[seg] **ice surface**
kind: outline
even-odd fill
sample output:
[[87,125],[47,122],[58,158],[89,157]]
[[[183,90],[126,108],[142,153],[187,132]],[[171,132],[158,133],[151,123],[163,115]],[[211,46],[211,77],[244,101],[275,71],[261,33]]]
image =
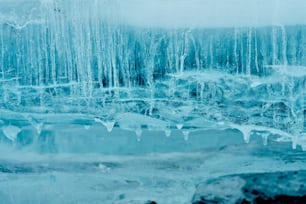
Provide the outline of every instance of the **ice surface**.
[[287,172],[277,172],[269,173],[233,175],[210,180],[199,185],[193,199],[193,204],[206,203],[214,203],[215,201],[219,203],[295,203],[304,203],[306,197],[304,196],[305,188],[304,184],[305,172],[303,171],[291,171]]
[[149,199],[162,203],[190,203],[197,184],[207,178],[235,174],[297,170],[305,170],[306,130],[306,3],[302,0],[283,1],[205,0],[158,0],[154,1],[64,0],[0,0],[0,190],[0,199],[8,203],[77,203],[98,203],[102,200],[111,203],[146,203]]

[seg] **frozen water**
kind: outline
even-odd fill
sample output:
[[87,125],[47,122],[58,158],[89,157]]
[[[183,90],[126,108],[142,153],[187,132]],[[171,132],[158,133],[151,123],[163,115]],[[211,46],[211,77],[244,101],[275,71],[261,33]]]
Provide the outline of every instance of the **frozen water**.
[[14,142],[15,142],[15,141],[17,138],[18,133],[22,130],[21,129],[15,126],[14,126],[8,125],[10,126],[6,126],[2,128],[3,132],[8,139]]
[[[166,0],[147,1],[133,0],[122,1],[94,0],[85,1],[79,0],[0,0],[0,188],[0,198],[7,203],[62,203],[66,201],[84,203],[96,203],[102,199],[105,203],[143,203],[153,200],[163,203],[189,203],[198,183],[213,176],[223,176],[228,174],[298,170],[305,169],[306,129],[306,3],[302,0],[276,0],[267,2],[263,0],[215,0]],[[29,188],[24,187],[31,184],[31,179],[36,182]],[[45,184],[51,185],[50,189],[44,188]],[[31,195],[41,189],[41,194]]]
[[171,130],[170,129],[166,129],[165,131],[165,135],[166,137],[170,137],[171,135]]

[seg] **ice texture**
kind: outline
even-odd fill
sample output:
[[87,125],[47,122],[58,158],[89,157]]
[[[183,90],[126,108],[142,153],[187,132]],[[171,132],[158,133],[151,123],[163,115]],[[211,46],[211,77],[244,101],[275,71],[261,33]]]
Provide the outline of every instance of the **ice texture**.
[[[224,28],[216,27],[208,28],[204,26],[192,27],[155,27],[141,27],[131,23],[126,23],[114,8],[125,8],[125,3],[120,2],[94,1],[88,4],[83,1],[78,1],[71,4],[67,1],[22,1],[6,4],[6,15],[2,14],[0,40],[0,97],[1,110],[8,110],[22,114],[39,113],[70,113],[90,115],[93,121],[102,123],[110,133],[114,126],[135,131],[140,136],[140,129],[163,130],[175,127],[180,130],[219,128],[235,128],[242,132],[247,143],[253,133],[266,137],[267,133],[280,135],[284,140],[292,140],[294,149],[298,144],[306,148],[303,137],[305,130],[306,25],[285,25],[230,27]],[[34,123],[25,118],[40,134],[43,122]]]
[[304,183],[305,173],[304,171],[296,171],[290,172],[283,173],[285,172],[261,173],[263,174],[233,175],[219,178],[214,180],[210,180],[199,185],[193,199],[193,203],[196,204],[215,202],[220,203],[304,203],[306,199],[305,193],[306,191]]
[[[236,187],[241,187],[241,176],[248,174],[252,176],[271,175],[278,176],[284,173],[260,174],[282,171],[305,171],[306,138],[306,3],[302,0],[189,0],[157,0],[151,1],[125,0],[0,0],[0,200],[6,203],[153,203],[190,203],[198,185],[212,178],[219,178],[227,184],[228,175],[239,175]],[[224,191],[226,197],[229,193],[241,198],[243,192]],[[196,204],[205,193],[200,185]]]

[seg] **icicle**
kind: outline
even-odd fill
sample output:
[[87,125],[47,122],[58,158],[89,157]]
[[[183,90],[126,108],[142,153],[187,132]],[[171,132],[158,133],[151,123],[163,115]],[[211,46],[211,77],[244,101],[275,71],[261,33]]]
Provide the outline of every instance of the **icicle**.
[[245,127],[238,127],[240,128],[236,128],[243,134],[244,141],[247,143],[251,142],[250,141],[251,130],[249,128]]
[[108,121],[104,123],[105,127],[106,127],[108,132],[112,132],[115,122],[113,121]]
[[263,141],[263,145],[266,146],[268,142],[268,138],[269,134],[267,133],[263,133],[261,134]]
[[242,132],[243,134],[244,139],[246,143],[249,143],[250,141],[250,132],[248,131],[244,131],[246,132]]
[[180,130],[183,128],[183,124],[179,123],[180,124],[176,124],[177,129]]
[[242,134],[245,142],[248,143],[250,142],[250,135],[252,130],[251,128],[247,126],[243,126],[234,124],[231,124],[230,126],[235,129],[239,130]]
[[39,123],[32,126],[36,127],[35,128],[38,134],[40,134],[42,130],[42,128],[44,124],[43,123]]
[[38,122],[30,116],[27,114],[24,115],[25,119],[27,119],[31,125],[35,128],[38,134],[40,134],[44,125],[44,123],[40,122],[40,123]]
[[108,132],[111,132],[113,129],[115,122],[113,121],[106,121],[106,122],[101,119],[102,118],[96,117],[95,116],[94,121],[101,124],[105,126]]
[[22,130],[20,128],[16,126],[10,126],[12,125],[8,126],[7,126],[3,128],[3,132],[6,137],[13,142],[15,142],[17,138],[18,133]]
[[140,142],[141,140],[142,132],[141,128],[137,128],[135,131],[137,137],[137,141]]
[[189,140],[189,131],[185,130],[186,131],[182,131],[182,132],[184,136],[184,140],[187,141]]
[[165,132],[165,136],[168,137],[170,137],[171,133],[171,130],[169,129],[167,129],[163,132]]
[[298,140],[297,142],[297,138],[298,137],[294,136],[292,138],[292,148],[295,149],[297,148]]

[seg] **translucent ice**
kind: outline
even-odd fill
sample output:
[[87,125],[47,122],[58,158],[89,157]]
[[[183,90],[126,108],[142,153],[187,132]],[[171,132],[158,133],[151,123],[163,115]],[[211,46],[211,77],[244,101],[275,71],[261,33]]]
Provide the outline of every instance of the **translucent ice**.
[[10,125],[8,126],[6,126],[2,128],[2,130],[6,137],[13,142],[15,142],[17,138],[18,133],[22,130],[19,127]]
[[100,118],[96,117],[95,116],[94,121],[100,123],[105,126],[108,132],[112,132],[113,128],[115,124],[115,122],[113,121],[105,121]]
[[189,131],[185,131],[187,130],[183,131],[182,131],[184,138],[185,141],[188,141],[189,139]]
[[166,129],[165,131],[165,135],[166,137],[170,137],[171,135],[171,130],[170,129]]
[[[251,202],[258,194],[242,183],[249,181],[255,185],[260,180],[243,178],[266,175],[278,171],[293,171],[287,175],[293,178],[299,177],[298,171],[305,171],[306,143],[306,0],[76,0],[0,0],[0,203],[154,203],[191,203],[195,190],[195,186],[199,187],[194,202],[206,202],[207,189],[213,203],[221,202],[214,186],[202,181],[211,178],[221,178],[220,193],[224,192],[226,203],[239,202]],[[266,188],[274,181],[277,185],[270,189],[261,189],[260,193],[280,190],[278,183],[281,173],[273,173],[274,180],[270,179]],[[298,184],[286,185],[295,194],[298,190],[305,194],[305,187],[298,178]],[[292,184],[286,176],[284,184]],[[244,201],[241,194],[248,196]],[[259,194],[268,199],[268,195]]]
[[113,129],[115,122],[113,121],[106,121],[105,124],[106,127],[108,132],[111,132]]
[[[60,120],[51,120],[51,114],[63,114],[61,122],[71,124],[80,124],[86,129],[101,124],[111,133],[114,127],[123,130],[134,131],[138,129],[153,131],[164,131],[167,136],[172,129],[184,130],[237,129],[243,134],[245,142],[250,142],[250,136],[262,133],[279,135],[278,141],[292,141],[294,146],[302,146],[305,130],[306,51],[305,2],[301,0],[265,2],[261,0],[248,1],[236,0],[232,4],[225,0],[209,1],[192,0],[193,3],[176,0],[144,2],[138,0],[116,1],[46,0],[12,1],[2,0],[0,10],[0,106],[2,126],[8,126],[7,111],[20,114],[20,126],[33,127],[38,135]],[[81,117],[70,121],[70,116]],[[218,12],[209,12],[218,7]],[[284,15],[291,11],[294,15]]]
[[177,129],[180,130],[183,128],[183,124],[179,124],[181,123],[177,124],[176,125]]

